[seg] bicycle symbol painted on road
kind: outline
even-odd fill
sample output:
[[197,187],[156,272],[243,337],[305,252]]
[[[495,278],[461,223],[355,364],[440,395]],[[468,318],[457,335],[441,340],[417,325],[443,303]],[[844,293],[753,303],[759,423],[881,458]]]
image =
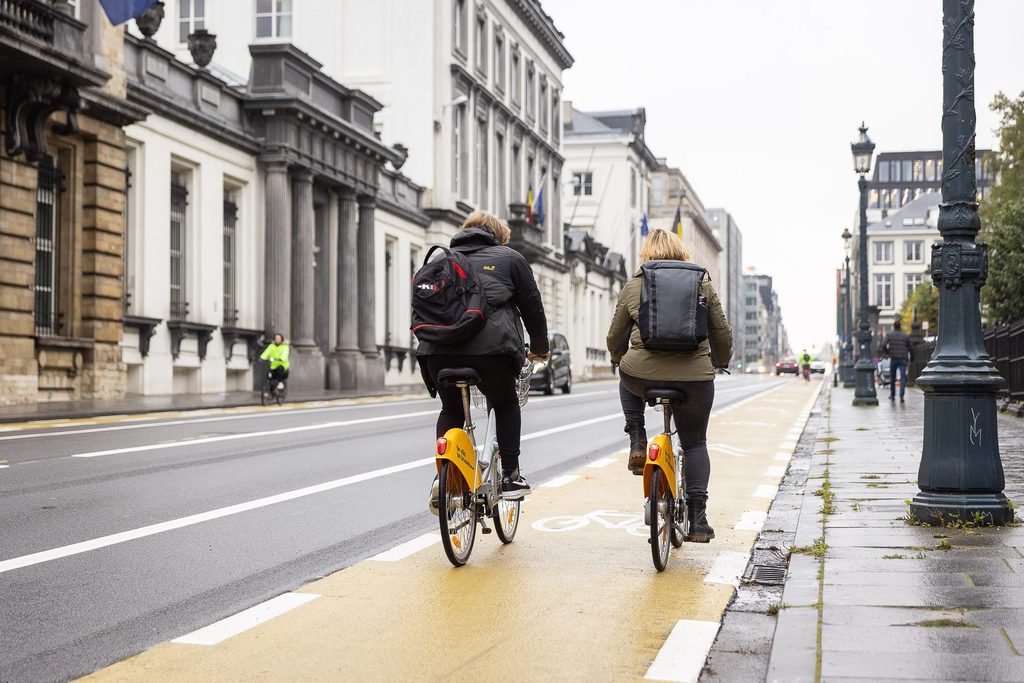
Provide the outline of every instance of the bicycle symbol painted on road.
[[545,518],[533,522],[532,528],[538,531],[556,533],[575,531],[584,528],[593,522],[602,526],[607,529],[621,529],[632,535],[640,537],[647,537],[650,533],[644,522],[643,513],[629,513],[612,510],[597,510],[592,512],[577,516],[569,515],[564,515]]

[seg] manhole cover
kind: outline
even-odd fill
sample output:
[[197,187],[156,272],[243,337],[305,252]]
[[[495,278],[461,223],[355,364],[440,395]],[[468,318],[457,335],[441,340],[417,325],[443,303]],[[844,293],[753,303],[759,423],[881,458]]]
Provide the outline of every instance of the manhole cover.
[[777,565],[754,565],[750,578],[750,582],[765,585],[783,585],[785,579],[786,567]]

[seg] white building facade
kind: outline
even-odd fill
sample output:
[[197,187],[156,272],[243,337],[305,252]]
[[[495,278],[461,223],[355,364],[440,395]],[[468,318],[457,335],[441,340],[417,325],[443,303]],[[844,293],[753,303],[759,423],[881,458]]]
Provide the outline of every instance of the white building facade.
[[733,332],[734,348],[733,365],[742,364],[742,355],[745,344],[746,325],[744,319],[743,264],[742,233],[732,215],[723,208],[707,209],[706,217],[722,248],[719,257],[719,277],[715,287]]
[[675,230],[673,223],[678,210],[682,227],[682,241],[691,256],[691,260],[707,269],[716,289],[720,288],[719,282],[721,278],[720,259],[722,248],[719,238],[705,217],[706,208],[689,181],[679,168],[669,166],[664,158],[659,158],[657,167],[652,171],[649,213],[650,228],[660,228],[671,231]]

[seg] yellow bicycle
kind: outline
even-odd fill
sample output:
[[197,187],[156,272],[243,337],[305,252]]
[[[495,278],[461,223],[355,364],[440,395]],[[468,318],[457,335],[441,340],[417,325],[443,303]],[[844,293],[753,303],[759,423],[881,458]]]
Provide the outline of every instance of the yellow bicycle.
[[653,561],[658,572],[664,571],[667,565],[670,545],[678,549],[685,539],[686,507],[684,491],[685,454],[681,451],[676,457],[672,445],[672,406],[686,402],[686,393],[673,389],[652,388],[645,392],[644,399],[651,406],[660,405],[664,415],[664,431],[653,439],[649,445],[643,472],[643,488],[647,502],[645,506],[645,522],[650,528],[650,542]]
[[[439,371],[437,381],[444,388],[459,388],[462,396],[465,418],[464,428],[452,428],[436,441],[436,461],[438,471],[436,505],[443,547],[450,562],[456,567],[463,566],[468,560],[473,548],[478,522],[484,534],[492,533],[485,519],[491,517],[501,543],[507,544],[513,541],[519,524],[521,499],[509,500],[501,497],[501,465],[494,428],[494,415],[485,398],[475,389],[472,393],[472,404],[488,412],[483,442],[487,448],[478,449],[471,409],[471,387],[476,387],[481,381],[478,372],[471,368],[449,368]],[[521,406],[527,402],[531,374],[544,365],[528,361],[517,380],[517,389]]]

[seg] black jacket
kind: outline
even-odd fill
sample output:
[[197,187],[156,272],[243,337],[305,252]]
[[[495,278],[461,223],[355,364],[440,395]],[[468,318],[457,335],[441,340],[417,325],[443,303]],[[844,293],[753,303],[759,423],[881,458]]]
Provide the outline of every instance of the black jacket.
[[901,330],[894,329],[887,334],[884,344],[884,349],[891,359],[899,361],[909,361],[911,354],[909,336]]
[[548,352],[548,332],[541,296],[531,268],[520,253],[506,246],[501,246],[491,231],[485,228],[473,227],[461,231],[452,238],[450,248],[467,256],[473,268],[475,278],[480,282],[484,289],[489,309],[486,313],[484,329],[470,340],[461,344],[449,346],[421,343],[417,350],[417,356],[440,355],[504,355],[512,357],[521,366],[525,359],[524,340],[521,319],[529,333],[532,353],[543,354]]

